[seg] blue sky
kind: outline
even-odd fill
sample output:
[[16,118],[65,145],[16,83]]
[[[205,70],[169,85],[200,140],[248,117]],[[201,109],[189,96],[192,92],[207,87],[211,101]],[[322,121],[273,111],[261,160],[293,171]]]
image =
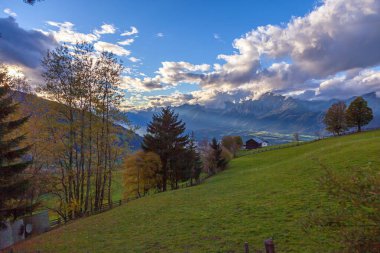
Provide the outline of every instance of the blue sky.
[[[134,44],[128,46],[136,57],[143,59],[143,64],[140,68],[145,74],[151,74],[159,68],[162,61],[179,61],[184,60],[195,63],[211,63],[215,61],[217,55],[232,52],[231,42],[256,26],[270,24],[280,24],[288,21],[293,16],[300,16],[312,10],[315,4],[315,0],[299,0],[285,1],[281,0],[263,1],[239,0],[224,1],[210,0],[206,1],[202,0],[191,1],[165,0],[160,1],[154,0],[125,1],[117,0],[98,1],[56,0],[46,0],[31,6],[25,4],[20,0],[2,0],[0,4],[1,9],[9,8],[17,14],[16,18],[21,27],[28,29],[48,29],[47,21],[63,22],[68,21],[74,24],[77,30],[85,33],[89,32],[103,24],[112,24],[118,28],[118,32],[129,30],[131,26],[137,26],[139,33]],[[108,42],[116,42],[119,38],[118,34],[105,36]],[[164,38],[157,37],[157,33],[164,33]],[[214,38],[216,34],[220,36],[219,40]],[[126,66],[130,65],[127,60],[124,60]],[[4,12],[2,16],[8,16]]]
[[[135,39],[130,45],[119,45],[128,51],[129,56],[119,55],[126,67],[134,70],[128,74],[132,78],[138,78],[126,96],[134,98],[135,103],[149,103],[153,101],[164,100],[168,103],[182,103],[186,102],[201,103],[217,100],[220,96],[227,100],[237,100],[253,98],[258,94],[268,91],[276,91],[283,94],[301,94],[307,90],[314,90],[316,95],[322,94],[314,84],[331,80],[337,82],[335,74],[354,70],[369,71],[377,67],[380,60],[376,59],[363,64],[351,62],[331,72],[319,68],[331,67],[330,61],[324,66],[318,66],[310,56],[298,54],[299,44],[316,41],[324,47],[329,47],[335,43],[342,49],[338,36],[326,41],[326,34],[331,37],[328,25],[321,26],[325,20],[318,20],[319,15],[310,15],[310,13],[334,13],[328,10],[338,11],[333,16],[324,18],[339,30],[339,25],[333,20],[340,14],[351,16],[349,5],[363,5],[373,9],[374,13],[365,14],[365,9],[357,10],[362,17],[360,24],[366,23],[374,15],[378,23],[378,0],[358,0],[336,1],[294,0],[290,1],[276,0],[267,1],[239,0],[230,1],[204,0],[183,1],[173,0],[150,0],[128,1],[114,0],[102,1],[46,0],[30,6],[19,0],[1,0],[0,7],[2,19],[13,14],[16,23],[24,30],[38,29],[46,33],[59,30],[59,26],[52,26],[48,21],[59,23],[70,22],[72,32],[90,34],[103,25],[110,25],[116,30],[111,33],[104,33],[92,43],[101,41],[115,45],[125,39]],[[268,42],[259,41],[268,37],[276,45],[284,45],[284,50],[268,48]],[[126,31],[131,31],[131,27],[135,27],[139,32],[129,36],[119,36]],[[284,34],[290,34],[289,39],[298,42],[290,46],[285,44]],[[260,31],[260,27],[271,25],[281,30],[282,35],[270,28]],[[152,78],[157,77],[154,82],[154,88],[147,86],[154,81],[143,79],[145,75]],[[317,35],[317,30],[307,35],[310,29],[318,29],[317,22],[321,27],[321,34]],[[221,55],[239,56],[236,61],[230,57],[217,57]],[[309,41],[304,41],[305,34],[310,37],[319,36]],[[348,36],[357,30],[349,30],[341,36]],[[260,66],[248,60],[250,57],[260,62]],[[307,66],[311,64],[309,69],[292,69],[300,66]],[[235,39],[241,39],[241,45],[233,45]],[[286,73],[286,77],[278,75],[290,70],[298,73]],[[379,84],[371,85],[373,91],[377,91]],[[371,36],[373,43],[377,42],[377,36]],[[180,79],[172,73],[176,71],[181,75]],[[301,25],[294,22],[296,18],[300,18]],[[185,99],[181,94],[192,94]],[[260,53],[251,55],[251,49]],[[250,66],[249,70],[243,70],[244,66]],[[162,62],[172,63],[165,67]],[[369,74],[358,71],[357,75]],[[332,96],[327,93],[320,98]],[[341,22],[356,22],[355,19]],[[189,63],[178,65],[179,61]],[[273,86],[276,81],[282,85]],[[214,63],[223,67],[222,71]],[[298,33],[297,29],[306,29]],[[131,63],[131,56],[136,61]],[[355,41],[353,36],[349,41]],[[259,71],[261,76],[255,76]]]
[[[132,26],[138,27],[139,33],[135,43],[129,47],[136,56],[144,59],[144,66],[141,70],[153,72],[160,66],[162,61],[179,61],[185,59],[190,62],[199,63],[214,62],[217,55],[221,53],[231,53],[231,42],[253,28],[261,25],[272,24],[280,24],[288,21],[293,16],[301,16],[312,10],[315,4],[315,0],[298,0],[286,1],[280,0],[262,1],[240,0],[227,1],[207,0],[184,1],[172,0],[146,0],[132,1],[110,0],[104,1],[46,0],[33,6],[26,5],[20,0],[1,0],[0,9],[11,8],[17,15],[17,20],[20,26],[29,29],[40,28],[38,29],[48,28],[46,21],[64,22],[68,21],[73,23],[79,32],[89,32],[105,23],[115,25],[120,33]],[[116,41],[119,37],[115,34],[107,36],[107,41]],[[164,34],[164,38],[157,38],[156,34],[160,32]],[[222,40],[215,39],[214,34],[218,34]]]

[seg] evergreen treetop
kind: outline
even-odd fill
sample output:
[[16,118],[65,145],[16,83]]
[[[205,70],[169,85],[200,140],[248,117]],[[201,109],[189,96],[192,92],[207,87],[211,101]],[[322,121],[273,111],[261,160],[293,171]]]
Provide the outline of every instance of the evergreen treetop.
[[161,172],[162,176],[162,190],[166,192],[167,185],[167,181],[170,177],[169,172],[172,171],[172,173],[179,174],[174,170],[177,168],[171,168],[171,164],[175,164],[175,161],[178,160],[182,153],[185,152],[189,139],[188,135],[185,134],[186,127],[184,122],[178,118],[179,116],[169,107],[162,108],[161,112],[153,115],[152,121],[148,124],[147,133],[144,137],[142,145],[142,149],[147,152],[151,151],[154,152],[160,156],[162,164],[162,168]]

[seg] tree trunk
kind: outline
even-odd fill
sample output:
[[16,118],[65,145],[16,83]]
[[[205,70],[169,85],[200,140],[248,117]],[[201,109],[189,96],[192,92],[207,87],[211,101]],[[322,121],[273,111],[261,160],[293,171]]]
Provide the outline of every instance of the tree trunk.
[[162,191],[165,192],[167,188],[167,165],[168,163],[167,159],[164,159],[163,164],[163,175],[162,180],[163,178],[162,183]]
[[85,206],[85,212],[88,211],[89,203],[89,198],[91,187],[91,176],[92,154],[92,119],[91,104],[91,100],[90,102],[90,106],[89,125],[89,156],[87,174],[87,185],[86,189]]

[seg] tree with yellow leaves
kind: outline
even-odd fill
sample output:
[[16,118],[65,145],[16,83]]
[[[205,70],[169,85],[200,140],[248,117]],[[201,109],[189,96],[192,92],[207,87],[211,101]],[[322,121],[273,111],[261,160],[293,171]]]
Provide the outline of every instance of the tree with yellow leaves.
[[159,172],[162,166],[160,158],[155,152],[149,152],[139,151],[134,154],[127,157],[124,161],[124,184],[126,189],[125,194],[127,196],[133,195],[139,197],[144,195],[154,188],[159,189],[161,188],[162,181]]

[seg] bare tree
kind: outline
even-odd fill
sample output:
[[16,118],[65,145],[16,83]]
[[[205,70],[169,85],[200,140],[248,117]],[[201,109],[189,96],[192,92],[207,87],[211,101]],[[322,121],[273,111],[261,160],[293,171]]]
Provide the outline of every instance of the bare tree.
[[69,217],[81,215],[93,208],[100,209],[105,199],[111,203],[111,192],[112,172],[121,153],[115,143],[117,139],[114,121],[122,119],[118,116],[118,108],[122,99],[119,88],[122,66],[111,53],[103,53],[99,56],[95,54],[93,47],[86,43],[78,43],[73,47],[61,46],[54,50],[49,52],[43,61],[43,65],[45,69],[44,76],[46,83],[42,90],[52,99],[60,103],[56,108],[57,120],[51,122],[51,134],[57,144],[56,158],[57,162],[56,166],[60,171],[60,181],[62,193],[58,194],[60,200],[65,201],[60,206],[66,209],[62,213]]

